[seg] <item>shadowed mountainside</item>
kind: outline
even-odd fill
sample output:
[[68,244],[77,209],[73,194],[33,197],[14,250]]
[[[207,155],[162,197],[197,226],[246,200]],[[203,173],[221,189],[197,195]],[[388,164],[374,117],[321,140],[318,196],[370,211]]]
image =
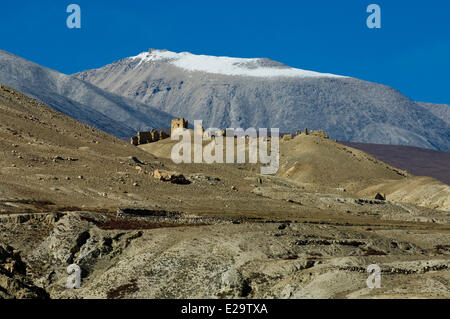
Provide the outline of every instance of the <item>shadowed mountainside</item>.
[[4,51],[0,50],[0,83],[6,85],[42,102],[56,110],[78,120],[102,130],[117,137],[128,138],[136,133],[136,131],[152,128],[165,128],[169,126],[172,116],[164,112],[130,99],[107,92],[91,84],[47,68],[26,60]]
[[447,123],[450,124],[450,106],[445,104],[436,104],[428,103],[418,102],[419,105],[430,111],[437,116],[443,120]]

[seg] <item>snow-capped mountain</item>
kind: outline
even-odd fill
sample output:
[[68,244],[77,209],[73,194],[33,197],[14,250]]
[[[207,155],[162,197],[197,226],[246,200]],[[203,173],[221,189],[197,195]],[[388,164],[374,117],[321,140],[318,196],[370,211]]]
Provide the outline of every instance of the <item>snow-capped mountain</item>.
[[164,128],[169,127],[172,116],[166,113],[134,100],[105,91],[89,83],[41,66],[4,51],[0,50],[0,82],[44,103],[60,112],[118,137],[127,138],[135,134],[137,130],[153,128]]
[[187,71],[195,71],[216,74],[235,76],[266,77],[295,77],[299,78],[318,77],[339,77],[341,76],[330,74],[324,74],[316,72],[292,68],[272,60],[264,58],[259,58],[249,59],[241,58],[221,57],[202,55],[195,55],[188,52],[177,53],[164,50],[149,50],[129,59],[138,61],[138,66],[146,63],[159,62],[166,62],[183,69]]
[[401,144],[450,151],[450,125],[426,108],[409,99],[393,88],[348,77],[295,69],[268,59],[247,59],[196,55],[189,53],[178,53],[162,50],[151,50],[132,57],[126,58],[98,69],[89,70],[73,75],[103,89],[156,107],[161,110],[190,120],[203,119],[205,127],[225,128],[230,127],[277,127],[284,132],[305,128],[324,129],[333,139],[384,144]]

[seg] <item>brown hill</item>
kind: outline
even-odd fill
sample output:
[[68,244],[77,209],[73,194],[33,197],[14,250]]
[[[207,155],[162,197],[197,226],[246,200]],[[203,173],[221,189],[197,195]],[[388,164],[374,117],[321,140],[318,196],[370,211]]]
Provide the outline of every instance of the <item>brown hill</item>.
[[450,185],[450,153],[446,152],[407,146],[386,145],[378,144],[357,143],[349,142],[339,142],[345,145],[364,151],[385,162],[395,167],[405,170],[414,175],[419,176],[429,176]]
[[[276,175],[296,182],[309,191],[316,192],[334,193],[344,190],[349,194],[356,196],[373,196],[378,192],[388,195],[389,199],[407,202],[439,209],[450,210],[450,187],[432,179],[422,179],[414,176],[405,171],[387,164],[379,159],[360,150],[318,136],[308,135],[300,135],[290,140],[280,141],[280,167]],[[170,159],[172,147],[178,142],[166,139],[159,142],[141,145],[140,148],[160,158]],[[259,173],[259,168],[248,164],[246,168]],[[411,188],[418,190],[411,192]]]
[[[136,182],[143,186],[152,182],[149,178],[146,178],[135,169],[136,164],[129,156],[134,156],[145,162],[153,162],[155,158],[121,140],[66,116],[14,90],[2,85],[0,89],[0,147],[1,151],[0,186],[0,196],[3,202],[12,198],[34,200],[43,205],[51,203],[61,206],[90,207],[105,207],[116,206],[121,203],[130,203],[139,199],[145,199],[143,190],[131,185]],[[5,210],[14,209],[3,204]]]
[[412,175],[407,172],[389,165],[382,161],[360,150],[355,149],[330,140],[314,136],[300,135],[291,140],[282,143],[280,149],[281,154],[279,175],[304,183],[310,183],[332,187],[342,188],[355,194],[365,196],[370,196],[378,192],[387,195],[389,200],[406,202],[437,209],[450,210],[450,187],[434,179],[417,177]]
[[364,152],[342,145],[331,140],[311,135],[305,135],[301,134],[293,139],[281,143],[280,148],[280,168],[278,175],[292,179],[302,183],[325,185],[335,188],[344,188],[351,192],[357,192],[362,189],[385,180],[398,180],[407,176],[407,173],[388,165]]
[[[13,298],[43,297],[60,298],[373,298],[450,297],[448,286],[449,213],[396,201],[401,200],[435,207],[448,204],[439,201],[448,189],[447,185],[428,179],[400,176],[400,172],[364,153],[328,140],[311,137],[300,137],[281,143],[281,176],[261,176],[256,165],[202,164],[174,165],[171,160],[149,154],[138,148],[65,116],[11,89],[0,86],[0,297]],[[390,277],[383,282],[383,289],[366,289],[366,266],[377,263]],[[156,168],[181,171],[191,183],[180,185],[155,179],[150,173]],[[82,268],[82,289],[66,289],[67,266],[73,263]],[[169,139],[140,147],[146,150],[169,154],[174,141]],[[388,192],[388,201],[373,200],[374,191]],[[335,186],[347,186],[349,191],[337,190]],[[115,214],[117,206],[122,206],[120,217]],[[368,198],[360,198],[360,186]],[[430,190],[437,194],[438,198],[430,197]],[[444,187],[437,193],[435,186]],[[428,198],[433,202],[418,202]]]

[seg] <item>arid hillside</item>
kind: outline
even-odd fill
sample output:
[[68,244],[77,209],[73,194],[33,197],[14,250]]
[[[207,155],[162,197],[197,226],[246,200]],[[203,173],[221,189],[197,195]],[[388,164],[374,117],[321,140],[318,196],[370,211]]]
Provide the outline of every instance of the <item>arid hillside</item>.
[[[445,197],[449,187],[432,179],[415,178],[385,164],[364,153],[323,138],[307,136],[281,142],[281,168],[278,176],[260,175],[258,164],[174,164],[169,158],[172,141],[168,139],[137,147],[72,119],[5,86],[0,87],[0,298],[341,298],[409,298],[450,297],[450,214]],[[382,271],[382,289],[368,289],[366,267],[371,264],[378,264]],[[76,263],[81,269],[81,289],[66,289],[67,267]],[[376,192],[386,192],[388,200],[374,199]],[[436,198],[428,196],[432,188]]]
[[431,178],[417,177],[403,170],[393,167],[370,155],[360,150],[346,146],[330,140],[314,136],[299,135],[293,139],[282,143],[280,148],[281,160],[281,168],[278,174],[302,183],[309,183],[331,187],[337,187],[361,196],[369,196],[376,193],[386,194],[388,199],[396,201],[411,203],[431,208],[450,211],[450,186]]
[[364,151],[381,160],[395,167],[405,170],[414,175],[419,176],[428,176],[436,179],[450,185],[450,153],[408,146],[402,146],[375,144],[363,143],[341,142],[342,144]]
[[135,201],[134,194],[143,192],[131,185],[136,182],[144,186],[147,179],[135,169],[136,163],[129,158],[136,155],[143,161],[150,162],[155,161],[154,157],[145,153],[121,140],[66,116],[5,86],[0,86],[0,143],[1,147],[0,194],[1,198],[25,198],[29,200],[36,199],[43,203],[54,204],[58,206],[91,207],[104,207],[115,206],[122,201],[126,203]]
[[[450,210],[450,187],[432,178],[422,178],[416,177],[403,170],[393,167],[362,151],[319,136],[302,134],[290,139],[280,141],[280,165],[276,176],[292,181],[311,192],[339,193],[343,191],[354,196],[373,196],[378,192],[385,194],[393,200],[402,201],[436,209]],[[170,159],[172,148],[178,142],[166,139],[160,141],[139,146],[142,149],[160,158]],[[259,165],[247,165],[240,167],[256,173],[259,173]],[[246,150],[248,150],[248,139],[246,139]],[[208,144],[204,141],[203,146]],[[224,155],[226,151],[224,146]],[[234,164],[235,167],[240,165]]]
[[397,180],[407,176],[406,172],[394,168],[361,151],[342,145],[331,140],[311,135],[303,135],[303,134],[282,143],[280,149],[281,158],[280,162],[281,166],[278,175],[292,179],[302,183],[322,185],[328,185],[329,187],[344,188],[351,192],[356,192],[368,186],[383,180]]

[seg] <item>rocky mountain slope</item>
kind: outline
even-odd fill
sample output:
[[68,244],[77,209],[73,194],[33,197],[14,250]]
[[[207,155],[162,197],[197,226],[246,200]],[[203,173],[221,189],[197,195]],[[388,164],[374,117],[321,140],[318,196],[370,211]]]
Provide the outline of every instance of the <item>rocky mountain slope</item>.
[[41,66],[4,51],[0,50],[0,83],[7,85],[33,98],[40,100],[53,108],[71,117],[119,137],[129,137],[135,134],[137,130],[156,128],[169,127],[172,116],[166,113],[133,100],[104,91],[93,85],[75,78]]
[[436,104],[419,102],[417,103],[427,109],[435,115],[443,120],[448,124],[450,124],[450,105],[442,104]]
[[157,50],[152,50],[99,68],[78,73],[74,76],[110,92],[140,101],[177,116],[184,117],[190,120],[203,119],[205,127],[278,127],[283,133],[307,127],[313,129],[325,129],[334,140],[355,141],[371,143],[408,145],[450,151],[450,125],[427,109],[406,97],[393,88],[348,77],[319,73],[291,68],[269,59],[247,59],[206,56]]

